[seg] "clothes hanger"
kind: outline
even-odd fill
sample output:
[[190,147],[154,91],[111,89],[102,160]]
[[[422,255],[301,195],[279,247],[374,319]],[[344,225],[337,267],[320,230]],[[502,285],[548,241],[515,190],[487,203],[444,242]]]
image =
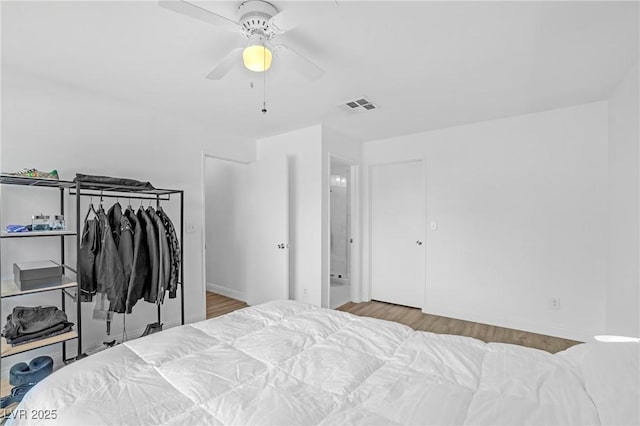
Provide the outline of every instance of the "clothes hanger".
[[99,216],[98,215],[93,204],[93,196],[91,196],[90,199],[90,203],[89,208],[85,217],[84,221],[86,222],[88,219],[91,212],[93,212],[95,217]]
[[99,211],[104,211],[103,202],[103,190],[100,190],[100,198]]

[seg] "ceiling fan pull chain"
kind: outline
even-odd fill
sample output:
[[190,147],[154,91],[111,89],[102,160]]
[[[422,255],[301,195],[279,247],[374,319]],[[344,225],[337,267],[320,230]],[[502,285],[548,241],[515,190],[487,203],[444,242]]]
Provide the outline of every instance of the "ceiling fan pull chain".
[[263,68],[263,109],[261,110],[263,114],[267,114],[266,103],[266,55],[264,51],[266,48],[265,44],[263,42],[263,66],[264,64]]

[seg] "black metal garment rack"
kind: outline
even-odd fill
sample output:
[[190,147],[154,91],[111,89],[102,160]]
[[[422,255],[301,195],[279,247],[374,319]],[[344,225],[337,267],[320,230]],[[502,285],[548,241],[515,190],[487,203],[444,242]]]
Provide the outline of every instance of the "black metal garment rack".
[[[137,187],[98,183],[83,181],[75,181],[75,188],[70,188],[69,194],[76,197],[76,241],[77,253],[80,253],[81,236],[81,205],[80,201],[82,196],[110,198],[117,198],[156,201],[156,208],[160,206],[160,201],[170,201],[172,195],[179,195],[180,205],[180,234],[179,238],[180,246],[180,267],[179,276],[181,324],[185,325],[184,312],[184,190],[162,189],[145,189]],[[77,275],[78,295],[81,287],[80,264],[78,261],[77,268]],[[78,339],[78,357],[82,357],[82,338],[79,332]],[[160,325],[161,322],[161,306],[157,303],[157,320]],[[81,318],[81,304],[77,303],[77,317]]]

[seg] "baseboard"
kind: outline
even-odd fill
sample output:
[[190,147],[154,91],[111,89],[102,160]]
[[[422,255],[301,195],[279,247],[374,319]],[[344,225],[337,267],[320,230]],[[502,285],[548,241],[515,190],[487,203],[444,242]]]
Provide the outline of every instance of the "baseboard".
[[445,309],[440,309],[431,307],[427,309],[422,309],[423,313],[485,324],[506,328],[513,329],[567,339],[585,342],[591,341],[594,335],[584,330],[572,329],[551,324],[541,323],[519,319],[505,321],[505,319],[479,313],[471,313],[467,312],[463,313]]
[[206,287],[207,291],[213,292],[221,295],[245,302],[246,302],[246,297],[245,293],[240,291],[217,285],[211,283],[207,283]]

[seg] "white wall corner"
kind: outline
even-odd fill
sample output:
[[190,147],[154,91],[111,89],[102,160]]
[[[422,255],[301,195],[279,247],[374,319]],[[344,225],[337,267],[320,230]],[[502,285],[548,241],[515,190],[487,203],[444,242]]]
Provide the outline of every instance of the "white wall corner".
[[637,60],[624,77],[613,90],[608,100],[608,204],[609,220],[608,265],[606,292],[606,333],[611,334],[624,335],[636,337],[640,336],[640,198],[640,66]]

